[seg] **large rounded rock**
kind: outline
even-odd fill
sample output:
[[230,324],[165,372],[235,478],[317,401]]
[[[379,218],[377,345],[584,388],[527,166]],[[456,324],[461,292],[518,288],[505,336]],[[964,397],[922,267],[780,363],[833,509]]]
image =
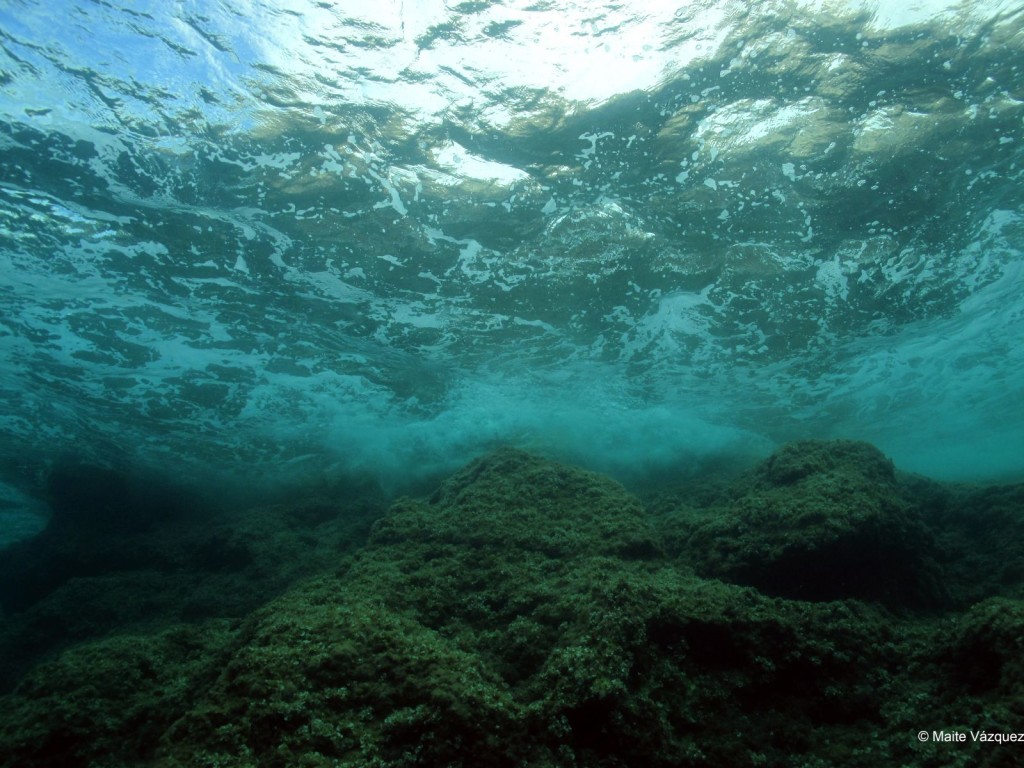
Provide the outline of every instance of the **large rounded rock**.
[[410,541],[437,546],[446,545],[544,555],[556,558],[600,554],[642,559],[660,554],[658,539],[639,501],[611,478],[554,462],[516,449],[501,449],[474,461],[443,483],[427,502],[403,502],[375,524],[371,540],[377,545]]
[[769,595],[816,601],[853,598],[880,602],[894,608],[924,608],[942,605],[944,595],[933,554],[934,544],[916,509],[901,494],[892,463],[874,447],[863,442],[843,441],[803,441],[786,445],[756,468],[737,488],[734,500],[696,530],[685,547],[699,574],[758,588]]

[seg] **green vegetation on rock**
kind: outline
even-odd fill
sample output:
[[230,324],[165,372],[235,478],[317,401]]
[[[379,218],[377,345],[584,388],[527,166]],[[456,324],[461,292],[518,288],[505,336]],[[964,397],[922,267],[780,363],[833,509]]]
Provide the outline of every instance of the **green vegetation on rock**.
[[863,599],[881,602],[893,608],[940,606],[945,600],[944,586],[938,576],[933,536],[921,519],[920,512],[899,488],[891,462],[869,444],[847,441],[806,441],[785,446],[754,470],[737,498],[694,532],[686,550],[702,575],[715,576],[755,587],[768,594],[807,600]]
[[[922,480],[901,478],[878,452],[863,443],[794,443],[737,480],[727,493],[691,491],[675,513],[663,494],[654,513],[610,479],[508,448],[474,461],[425,499],[401,499],[373,524],[367,543],[235,621],[212,619],[147,633],[118,633],[75,646],[27,673],[14,692],[0,699],[0,764],[7,766],[341,766],[359,768],[458,766],[496,767],[859,766],[1012,765],[1017,745],[920,743],[919,730],[1014,732],[1024,714],[1024,609],[1008,583],[968,605],[958,602],[981,557],[964,542],[955,550],[945,546],[952,506],[966,491],[943,495]],[[283,527],[296,516],[278,510]]]

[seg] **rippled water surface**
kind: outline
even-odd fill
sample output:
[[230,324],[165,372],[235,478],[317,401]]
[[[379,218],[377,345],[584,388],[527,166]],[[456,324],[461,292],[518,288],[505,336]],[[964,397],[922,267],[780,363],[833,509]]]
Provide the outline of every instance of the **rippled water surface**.
[[791,438],[840,436],[872,440],[904,468],[947,478],[1003,477],[1024,471],[1024,17],[1020,2],[638,2],[196,0],[175,2],[11,0],[0,9],[0,475],[6,486],[0,503],[15,507],[56,457],[193,472],[298,476],[365,468],[389,478],[448,467],[495,443],[538,448],[612,472],[718,454],[758,453]]

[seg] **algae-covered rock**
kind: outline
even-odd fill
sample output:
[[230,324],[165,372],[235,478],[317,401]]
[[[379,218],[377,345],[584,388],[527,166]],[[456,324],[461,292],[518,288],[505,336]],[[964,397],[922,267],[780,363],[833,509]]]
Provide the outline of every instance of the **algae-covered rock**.
[[[248,643],[225,670],[199,720],[185,719],[169,736],[168,753],[185,766],[208,760],[230,765],[231,755],[243,753],[264,764],[291,765],[314,754],[354,765],[519,765],[523,759],[547,757],[552,744],[566,739],[564,713],[626,688],[631,652],[621,637],[634,604],[605,594],[660,552],[657,537],[638,501],[609,479],[513,450],[502,450],[476,461],[442,485],[429,501],[401,500],[374,526],[368,545],[341,579],[317,581],[285,595],[252,617]],[[239,722],[228,741],[204,738],[210,722]],[[544,702],[555,695],[553,682],[570,671],[580,688],[557,687],[561,704],[555,713]],[[631,633],[644,632],[639,616]],[[604,651],[598,651],[595,639],[603,637]],[[329,725],[330,739],[316,723]],[[273,732],[273,744],[258,740]]]
[[[0,626],[0,693],[10,689],[25,671],[41,659],[74,642],[100,637],[113,629],[146,631],[181,622],[199,622],[214,618],[242,618],[299,579],[335,566],[342,555],[364,542],[371,521],[381,513],[382,502],[370,492],[349,494],[344,501],[319,496],[247,509],[150,517],[146,527],[110,528],[108,521],[90,528],[88,516],[70,517],[32,538],[0,552],[0,605],[7,612]],[[98,497],[88,501],[98,506]]]
[[864,442],[844,440],[825,441],[807,440],[785,444],[776,451],[753,471],[754,487],[759,488],[777,488],[801,482],[809,478],[833,478],[852,476],[866,484],[889,486],[895,482],[895,468],[892,462],[873,446]]
[[694,531],[686,549],[701,574],[753,586],[768,594],[806,600],[864,599],[880,602],[894,608],[931,608],[941,605],[946,598],[934,556],[934,543],[917,510],[902,494],[891,462],[869,444],[850,441],[805,441],[786,445],[754,470],[746,483],[739,485],[736,499]]
[[247,637],[200,705],[165,734],[163,754],[170,765],[332,765],[341,760],[346,765],[446,765],[469,754],[480,754],[480,765],[515,765],[513,752],[503,740],[522,713],[486,660],[460,647],[455,640],[427,627],[412,616],[349,596],[343,583],[328,579],[312,582],[257,612],[249,626]]
[[[901,684],[903,695],[887,703],[883,713],[891,729],[915,734],[923,728],[928,738],[923,742],[892,746],[892,764],[904,765],[1009,768],[1020,765],[1020,744],[985,740],[981,736],[1005,738],[1019,732],[1024,721],[1024,602],[995,598],[981,602],[970,609],[917,628],[914,639],[902,652],[908,671]],[[939,731],[959,738],[956,744],[934,738]]]
[[907,482],[921,507],[924,520],[935,533],[939,545],[950,590],[958,605],[968,606],[987,597],[998,596],[1024,599],[1024,547],[1019,546],[1024,540],[1024,484],[997,485],[986,487],[967,485],[944,486],[921,478],[913,478]]
[[517,766],[667,766],[746,763],[785,764],[787,750],[814,752],[805,734],[814,728],[833,730],[830,748],[850,740],[841,730],[850,722],[876,721],[890,677],[892,634],[885,618],[867,611],[777,603],[748,589],[693,578],[660,555],[657,539],[637,501],[608,479],[515,451],[502,451],[474,462],[426,501],[400,501],[375,526],[368,545],[344,574],[292,590],[252,616],[232,660],[192,713],[167,730],[161,752],[167,765]]
[[503,449],[475,461],[444,483],[430,499],[431,510],[424,516],[392,514],[378,523],[373,535],[378,542],[389,538],[396,527],[411,525],[399,532],[399,536],[436,541],[447,540],[476,547],[489,545],[543,553],[556,558],[597,553],[642,558],[659,554],[658,539],[638,500],[610,478],[557,463],[514,449]]
[[949,678],[970,693],[1005,696],[1016,702],[1015,713],[1024,717],[1024,603],[998,598],[994,598],[982,602],[972,608],[958,620],[955,627],[947,634],[948,650],[945,658],[949,666]]
[[152,635],[122,635],[83,644],[64,652],[57,660],[39,666],[22,681],[14,695],[0,696],[0,764],[6,768],[22,766],[100,766],[116,768],[145,764],[153,757],[164,731],[187,711],[202,692],[202,685],[219,665],[235,631],[229,622],[219,621],[192,626],[183,624]]
[[[858,593],[855,599],[791,599],[696,574],[685,559],[665,552],[658,527],[672,515],[667,506],[650,515],[623,487],[603,477],[518,451],[502,450],[473,462],[425,499],[401,499],[375,524],[365,547],[260,606],[241,622],[114,637],[73,648],[31,672],[13,694],[0,698],[0,767],[65,765],[162,768],[286,766],[365,768],[510,767],[679,768],[703,766],[935,766],[949,764],[948,746],[917,741],[921,729],[971,726],[1009,731],[1022,715],[1021,603],[1003,598],[943,616],[890,611],[922,572],[905,574],[876,559],[900,585],[894,592]],[[789,538],[813,559],[839,544],[879,546],[865,531],[899,532],[899,519],[916,526],[915,506],[881,454],[860,443],[822,443],[788,447],[703,508],[693,493],[682,516],[693,532],[682,547],[696,563],[745,562],[740,555],[785,552]],[[966,745],[953,764],[1000,766],[1000,752]],[[275,517],[305,530],[307,513]],[[873,584],[860,569],[855,580],[835,584]],[[209,626],[209,642],[194,638]]]
[[[467,619],[466,605],[485,600],[490,590],[480,585],[476,596],[449,589],[450,619],[439,622],[412,607],[388,609],[386,602],[404,599],[387,588],[375,596],[352,586],[360,564],[342,579],[311,582],[258,611],[243,633],[245,640],[201,702],[166,732],[160,753],[162,766],[220,765],[471,766],[679,766],[746,764],[785,765],[793,752],[812,754],[823,742],[807,738],[812,731],[829,740],[827,753],[855,748],[884,763],[885,745],[861,747],[849,723],[876,723],[900,659],[890,651],[896,638],[884,616],[840,607],[821,611],[796,603],[778,605],[749,589],[679,577],[673,569],[647,570],[622,561],[605,563],[533,590],[546,593],[546,608],[526,608],[517,619],[500,625]],[[409,571],[406,587],[421,591],[433,567]],[[529,565],[512,575],[544,577]]]

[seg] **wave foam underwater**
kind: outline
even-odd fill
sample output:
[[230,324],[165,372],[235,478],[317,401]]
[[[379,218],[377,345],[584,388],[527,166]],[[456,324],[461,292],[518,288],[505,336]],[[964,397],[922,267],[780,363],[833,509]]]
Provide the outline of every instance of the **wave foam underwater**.
[[0,395],[4,435],[0,465],[11,499],[30,495],[54,457],[160,469],[171,476],[297,479],[367,471],[396,488],[416,475],[444,472],[494,444],[522,445],[622,476],[729,455],[763,454],[783,440],[840,436],[873,441],[903,468],[950,480],[1020,475],[1024,443],[1024,248],[1024,23],[1017,3],[710,2],[670,3],[381,2],[356,6],[288,0],[178,4],[19,1],[0,10]]

